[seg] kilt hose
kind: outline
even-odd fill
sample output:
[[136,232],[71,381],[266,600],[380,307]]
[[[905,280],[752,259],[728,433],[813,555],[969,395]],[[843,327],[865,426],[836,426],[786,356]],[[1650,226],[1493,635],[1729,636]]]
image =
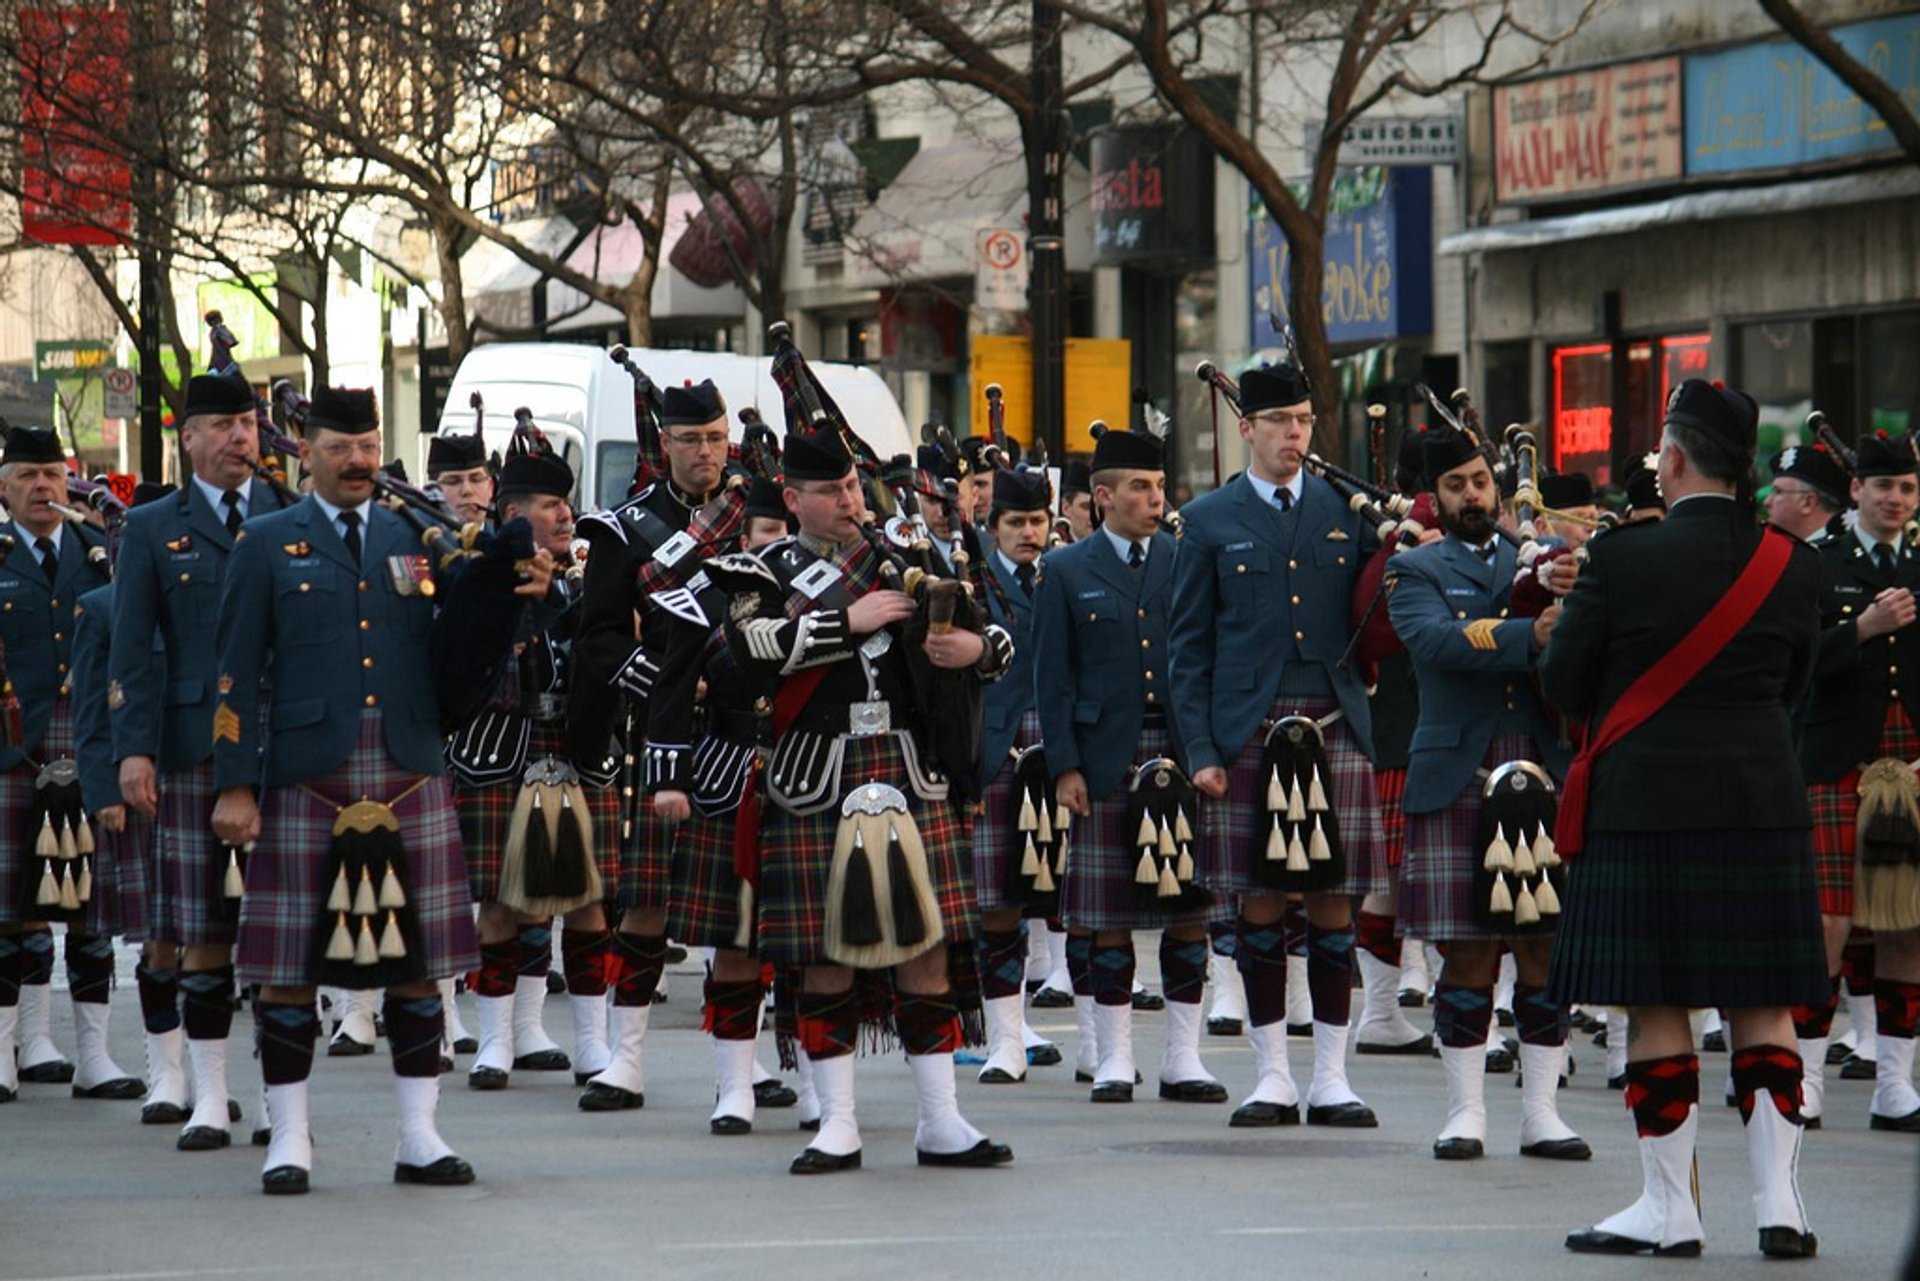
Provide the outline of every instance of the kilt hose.
[[[1019,833],[1014,830],[1013,808],[1017,791],[1011,754],[997,762],[987,762],[994,769],[982,797],[980,810],[974,819],[971,839],[973,881],[980,910],[987,911],[1024,905],[1008,902],[1006,891],[1011,861],[1019,856]],[[1011,745],[1017,752],[1038,743],[1041,739],[1037,710],[1030,708],[1023,714]]]
[[[472,896],[476,903],[494,903],[499,896],[501,865],[512,816],[522,785],[519,778],[486,785],[465,784],[456,773],[451,780],[453,802],[456,810]],[[598,788],[582,778],[581,785],[587,799],[594,863],[603,882],[603,899],[615,900],[620,864],[617,784]],[[530,764],[544,757],[566,758],[561,728],[537,723],[533,728],[527,759]]]
[[[356,749],[341,767],[303,784],[268,788],[262,801],[261,836],[249,861],[238,932],[236,961],[240,983],[296,987],[309,986],[314,937],[330,887],[327,879],[332,829],[339,807],[364,798],[389,805],[400,822],[407,872],[406,892],[419,926],[419,962],[427,979],[447,978],[478,967],[471,895],[449,783],[444,776],[423,777],[398,769],[386,752],[378,710],[362,710]],[[417,784],[422,784],[396,803],[394,799]]]
[[966,822],[950,800],[928,801],[917,796],[909,784],[906,760],[893,735],[851,737],[845,741],[839,795],[831,806],[807,816],[792,815],[770,800],[763,804],[760,903],[760,955],[775,965],[834,965],[826,953],[829,874],[840,820],[840,800],[860,785],[877,780],[897,787],[906,796],[925,851],[929,881],[951,956],[970,955],[978,923],[966,841]]
[[690,818],[674,828],[666,934],[683,945],[737,948],[754,944],[750,936],[743,942],[741,935],[741,879],[735,873],[734,842],[739,809],[706,816],[696,808]]
[[1793,829],[1590,833],[1585,851],[1571,861],[1562,918],[1556,939],[1549,992],[1559,1003],[1732,1008],[1822,1004],[1831,996],[1814,884],[1813,858],[1807,831]]
[[95,820],[96,853],[92,861],[93,885],[85,919],[86,932],[103,937],[120,936],[127,942],[145,942],[150,936],[147,931],[149,883],[153,870],[156,829],[153,819],[127,807],[125,829],[110,833]]
[[73,755],[73,730],[69,697],[57,696],[46,734],[29,754],[31,761],[22,761],[0,772],[0,927],[19,925],[35,919],[22,899],[36,891],[43,870],[42,861],[32,857],[34,834],[27,831],[37,776],[46,762]]
[[[1228,790],[1225,800],[1202,802],[1198,880],[1223,898],[1259,888],[1253,878],[1256,861],[1263,858],[1270,819],[1264,807],[1268,779],[1263,767],[1265,728],[1261,727],[1241,746],[1228,771]],[[1329,800],[1336,815],[1346,864],[1346,879],[1324,893],[1357,897],[1386,889],[1390,883],[1373,765],[1359,749],[1343,718],[1324,730],[1326,754],[1332,776]],[[1268,712],[1268,721],[1295,714],[1322,720],[1340,708],[1331,697],[1281,697]]]
[[1376,769],[1375,774],[1376,794],[1379,806],[1383,845],[1387,868],[1397,871],[1403,861],[1405,844],[1406,818],[1402,804],[1405,788],[1407,771],[1403,768],[1393,769]]
[[[1477,847],[1483,780],[1476,777],[1445,809],[1406,816],[1405,846],[1397,880],[1397,934],[1436,943],[1454,940],[1483,940],[1502,937],[1477,920],[1473,891],[1474,877],[1484,851]],[[1531,734],[1495,734],[1481,763],[1488,771],[1510,760],[1536,759],[1537,754]]]
[[[1856,768],[1836,782],[1809,785],[1807,791],[1813,819],[1813,841],[1819,909],[1822,915],[1852,917],[1859,797],[1857,789],[1862,770]],[[1920,755],[1920,738],[1900,702],[1890,700],[1875,756],[1912,760]]]
[[174,932],[167,937],[184,944],[231,946],[237,935],[237,919],[224,896],[226,856],[210,825],[217,795],[211,758],[194,766],[162,774],[159,779],[159,875],[165,920]]
[[1205,924],[1213,913],[1208,907],[1176,913],[1137,907],[1135,880],[1138,850],[1134,843],[1136,832],[1128,826],[1131,771],[1147,761],[1172,753],[1171,737],[1165,727],[1143,729],[1124,782],[1106,796],[1091,800],[1091,815],[1074,819],[1068,835],[1067,869],[1061,883],[1061,919],[1070,928],[1096,931],[1145,930]]

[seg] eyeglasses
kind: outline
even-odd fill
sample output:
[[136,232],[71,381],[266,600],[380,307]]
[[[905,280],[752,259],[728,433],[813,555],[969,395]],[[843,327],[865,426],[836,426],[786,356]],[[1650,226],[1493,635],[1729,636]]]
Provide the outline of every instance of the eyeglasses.
[[1810,489],[1798,487],[1787,487],[1775,482],[1771,491],[1772,495],[1788,498],[1809,498],[1814,496],[1814,492]]
[[682,433],[669,431],[663,434],[664,440],[670,445],[690,450],[725,450],[729,442],[728,433],[723,430],[715,431]]
[[1315,415],[1310,411],[1289,412],[1279,411],[1267,411],[1249,416],[1248,421],[1257,425],[1289,427],[1298,427],[1310,430],[1315,424]]

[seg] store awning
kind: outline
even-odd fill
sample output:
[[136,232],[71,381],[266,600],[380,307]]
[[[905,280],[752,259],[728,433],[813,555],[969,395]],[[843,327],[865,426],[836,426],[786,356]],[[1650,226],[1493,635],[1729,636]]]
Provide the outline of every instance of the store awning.
[[1532,249],[1570,242],[1629,234],[1658,227],[1808,211],[1841,206],[1912,198],[1920,194],[1920,171],[1909,165],[1893,169],[1759,187],[1694,192],[1641,204],[1594,210],[1572,215],[1499,224],[1457,232],[1442,239],[1437,253],[1450,255]]
[[[541,274],[508,248],[492,240],[481,237],[462,256],[462,284],[472,318],[508,331],[523,330],[532,324],[532,291]],[[548,255],[562,254],[579,234],[569,219],[554,215],[506,224],[501,229],[521,243]]]
[[[735,318],[745,314],[745,295],[733,284],[711,289],[698,286],[670,265],[668,256],[702,206],[696,192],[674,192],[668,198],[658,270],[651,291],[652,315],[657,319],[693,317]],[[568,265],[601,281],[623,283],[629,281],[644,259],[644,240],[634,224],[624,218],[619,223],[597,229],[568,256]],[[553,325],[559,331],[624,324],[624,316],[604,303],[589,303],[583,294],[569,286],[556,282],[549,284],[548,316],[565,317]]]

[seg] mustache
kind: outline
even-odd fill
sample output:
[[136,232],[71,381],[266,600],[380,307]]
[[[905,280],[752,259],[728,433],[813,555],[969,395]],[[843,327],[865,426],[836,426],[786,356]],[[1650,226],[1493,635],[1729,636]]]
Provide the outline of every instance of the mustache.
[[375,472],[372,468],[360,467],[349,467],[339,474],[341,480],[352,481],[370,481],[375,477]]

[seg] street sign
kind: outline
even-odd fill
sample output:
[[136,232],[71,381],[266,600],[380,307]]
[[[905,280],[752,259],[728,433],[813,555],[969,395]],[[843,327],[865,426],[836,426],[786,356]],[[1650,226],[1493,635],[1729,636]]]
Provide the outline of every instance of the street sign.
[[[1349,125],[1343,136],[1337,158],[1338,165],[1449,166],[1461,163],[1460,121],[1452,114],[1410,117],[1363,117]],[[1307,125],[1306,144],[1309,155],[1317,153],[1323,129],[1317,122]]]
[[1022,311],[1027,309],[1028,265],[1022,231],[1005,228],[983,228],[977,234],[976,305],[985,310]]
[[116,367],[104,371],[103,382],[105,391],[103,417],[111,419],[130,419],[137,415],[138,408],[136,376],[132,370]]

